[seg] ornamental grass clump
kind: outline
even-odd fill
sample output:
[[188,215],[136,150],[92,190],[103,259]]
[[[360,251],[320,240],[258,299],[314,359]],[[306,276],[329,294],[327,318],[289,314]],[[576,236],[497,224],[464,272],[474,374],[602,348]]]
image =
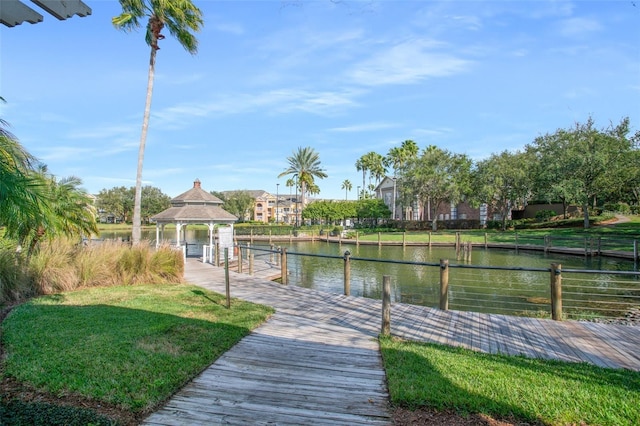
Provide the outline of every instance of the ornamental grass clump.
[[0,241],[0,305],[4,304],[10,301],[24,299],[34,296],[35,294],[28,271],[24,266],[22,255],[16,251],[16,246],[5,241]]
[[87,287],[103,287],[121,285],[181,283],[184,271],[183,253],[164,246],[157,249],[142,244],[134,246],[115,242],[104,242],[85,245],[72,240],[58,239],[44,244],[28,259],[14,248],[4,244],[0,249],[0,303],[22,300],[35,296],[69,291]]
[[77,249],[69,240],[57,240],[42,245],[40,249],[31,256],[29,260],[29,268],[33,277],[36,294],[49,294],[72,290],[79,287],[79,277],[74,262],[79,254]]

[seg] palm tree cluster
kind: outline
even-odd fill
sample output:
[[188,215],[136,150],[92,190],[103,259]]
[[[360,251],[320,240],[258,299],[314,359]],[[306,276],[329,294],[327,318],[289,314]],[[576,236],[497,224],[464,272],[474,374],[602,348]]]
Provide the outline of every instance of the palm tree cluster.
[[30,256],[44,238],[50,239],[60,236],[78,238],[98,233],[95,210],[88,194],[80,188],[81,180],[76,177],[58,179],[48,172],[46,165],[40,163],[24,149],[16,137],[7,130],[8,124],[0,118],[0,227],[4,227],[4,237],[14,240],[19,246],[28,248],[26,253]]
[[[386,156],[380,154],[372,151],[365,154],[357,160],[355,164],[357,171],[362,171],[362,193],[358,194],[358,198],[368,198],[376,196],[373,193],[374,189],[387,174],[389,168],[392,168],[394,178],[400,170],[412,159],[418,156],[419,149],[416,143],[412,140],[405,140],[400,146],[391,148]],[[365,185],[365,181],[368,172],[368,185]]]

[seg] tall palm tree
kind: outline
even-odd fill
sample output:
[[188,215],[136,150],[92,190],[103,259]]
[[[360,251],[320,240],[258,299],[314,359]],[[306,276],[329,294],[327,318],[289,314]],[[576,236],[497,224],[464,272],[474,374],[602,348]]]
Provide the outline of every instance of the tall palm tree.
[[[362,190],[365,191],[365,183],[366,173],[368,169],[368,167],[365,156],[362,156],[357,160],[355,164],[357,171],[362,171]],[[360,194],[358,194],[358,198],[360,198]]]
[[122,14],[112,18],[113,25],[118,29],[129,31],[139,28],[141,18],[149,17],[146,28],[145,42],[151,47],[146,100],[138,156],[133,218],[132,238],[133,244],[139,244],[141,236],[141,204],[142,182],[142,170],[150,113],[151,101],[154,81],[156,54],[159,49],[158,42],[164,38],[161,32],[166,26],[173,37],[191,54],[197,53],[197,40],[192,32],[198,32],[203,24],[201,11],[189,0],[119,0],[122,7]]
[[348,191],[350,191],[352,190],[352,186],[351,182],[347,179],[342,182],[341,190],[342,189],[346,190],[345,191],[345,200],[349,199],[348,198]]
[[300,146],[297,151],[291,156],[286,158],[290,166],[277,177],[279,178],[288,175],[296,176],[299,183],[301,191],[301,198],[302,210],[305,207],[307,187],[315,185],[315,178],[326,178],[327,175],[320,165],[319,154],[313,148],[309,147],[302,148]]

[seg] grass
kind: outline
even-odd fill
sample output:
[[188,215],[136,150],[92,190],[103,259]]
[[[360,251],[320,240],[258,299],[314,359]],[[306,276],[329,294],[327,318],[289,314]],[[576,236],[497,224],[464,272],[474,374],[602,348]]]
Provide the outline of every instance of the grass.
[[474,413],[486,414],[493,417],[551,425],[614,425],[619,426],[640,424],[640,373],[624,370],[606,369],[583,363],[568,363],[508,356],[483,354],[463,349],[430,344],[409,342],[383,336],[381,346],[392,404],[413,409],[421,407],[443,411],[453,411],[463,415]]
[[233,299],[231,309],[226,309],[224,296],[206,291],[199,287],[179,284],[96,287],[94,288],[39,297],[15,308],[2,323],[2,337],[5,351],[4,375],[55,395],[78,395],[92,400],[104,402],[135,413],[146,412],[160,404],[274,312],[270,308]]
[[28,260],[23,253],[17,255],[15,248],[8,245],[0,246],[0,305],[10,302],[25,300],[33,296],[68,291],[79,288],[128,284],[132,285],[142,283],[176,283],[182,280],[184,269],[182,253],[165,246],[156,249],[143,245],[133,247],[115,242],[107,242],[85,246],[76,242],[64,239],[59,239],[45,244]]
[[[454,244],[456,236],[456,232],[460,233],[462,242],[483,243],[486,234],[488,243],[505,243],[514,244],[517,236],[518,244],[543,245],[545,236],[551,236],[553,246],[584,248],[584,239],[601,237],[607,240],[606,246],[602,249],[632,251],[632,240],[640,238],[640,216],[628,216],[632,221],[611,226],[597,226],[586,229],[580,227],[564,228],[523,229],[506,231],[490,230],[442,230],[434,232],[424,231],[416,231],[408,232],[403,236],[403,232],[381,232],[379,241],[386,242],[403,242],[403,237],[407,243],[445,243]],[[378,233],[369,233],[359,229],[359,241],[378,241]]]

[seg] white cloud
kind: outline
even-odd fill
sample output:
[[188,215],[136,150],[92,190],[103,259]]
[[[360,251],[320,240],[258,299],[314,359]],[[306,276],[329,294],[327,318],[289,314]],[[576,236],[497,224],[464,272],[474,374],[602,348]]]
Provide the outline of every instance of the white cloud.
[[140,123],[135,126],[131,125],[117,125],[97,127],[89,129],[78,130],[70,132],[67,136],[71,139],[112,139],[116,137],[121,137],[124,135],[133,135],[139,132]]
[[435,51],[442,44],[431,41],[418,39],[400,43],[375,55],[370,59],[358,64],[348,73],[350,80],[359,84],[373,86],[389,84],[413,84],[428,78],[448,76],[465,72],[470,66],[472,62],[449,54]]
[[187,126],[190,118],[198,118],[246,113],[258,109],[267,110],[272,114],[288,113],[294,111],[302,111],[317,115],[331,115],[346,107],[353,107],[358,105],[356,99],[362,91],[351,90],[331,91],[312,91],[301,89],[275,89],[255,94],[232,94],[205,101],[178,104],[152,113],[156,125],[165,128],[170,127],[175,129]]
[[379,122],[373,122],[371,123],[367,123],[348,126],[330,128],[328,131],[335,132],[366,132],[392,128],[399,126],[393,123]]
[[578,37],[595,32],[599,31],[603,28],[600,23],[594,19],[577,17],[566,19],[560,22],[560,34],[561,34],[567,37]]
[[242,25],[235,23],[214,23],[213,26],[214,29],[220,32],[227,33],[235,35],[241,35],[245,33],[244,27]]

